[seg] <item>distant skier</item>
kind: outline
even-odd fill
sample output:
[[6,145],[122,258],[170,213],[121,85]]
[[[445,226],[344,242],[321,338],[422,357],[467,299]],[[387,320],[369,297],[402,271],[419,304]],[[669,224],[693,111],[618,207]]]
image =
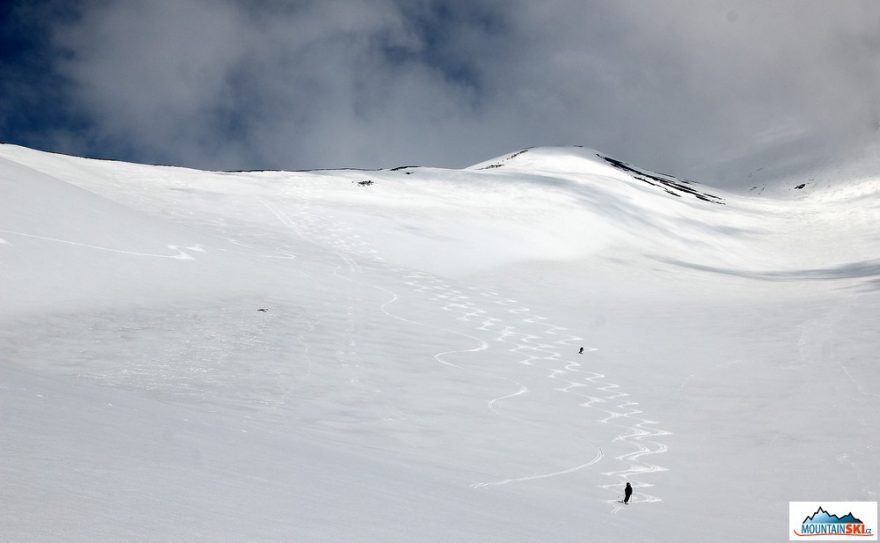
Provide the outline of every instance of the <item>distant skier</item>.
[[626,483],[625,492],[625,496],[623,502],[624,504],[628,504],[628,502],[630,499],[633,490],[629,482]]
[[581,346],[578,354],[583,354],[584,350],[583,346],[582,348]]

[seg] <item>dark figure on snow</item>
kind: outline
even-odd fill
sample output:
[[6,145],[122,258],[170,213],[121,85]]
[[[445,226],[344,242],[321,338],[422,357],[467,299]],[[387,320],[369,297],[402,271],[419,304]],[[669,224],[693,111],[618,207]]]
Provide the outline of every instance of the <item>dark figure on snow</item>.
[[627,505],[630,498],[633,490],[629,482],[626,483],[625,491],[625,495],[623,503]]
[[583,354],[584,350],[583,346],[582,348],[581,346],[578,354]]

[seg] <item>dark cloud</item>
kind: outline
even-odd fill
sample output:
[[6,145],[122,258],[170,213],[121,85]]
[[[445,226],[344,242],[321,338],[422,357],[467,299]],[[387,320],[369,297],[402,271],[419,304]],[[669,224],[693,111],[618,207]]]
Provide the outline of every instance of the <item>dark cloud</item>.
[[[18,20],[38,21],[47,41],[33,46],[48,58],[45,73],[54,78],[51,95],[65,104],[64,115],[26,123],[10,121],[10,107],[0,109],[2,138],[14,141],[40,134],[46,145],[70,152],[211,168],[373,167],[417,163],[458,167],[529,145],[585,144],[643,166],[713,181],[733,182],[761,166],[768,172],[805,168],[822,159],[855,157],[876,140],[880,106],[880,5],[874,2],[797,0],[772,2],[668,1],[583,2],[578,0],[441,2],[428,0],[299,1],[157,0],[151,2],[87,0],[59,15],[57,3],[48,2]],[[0,87],[12,103],[50,94],[31,80]]]

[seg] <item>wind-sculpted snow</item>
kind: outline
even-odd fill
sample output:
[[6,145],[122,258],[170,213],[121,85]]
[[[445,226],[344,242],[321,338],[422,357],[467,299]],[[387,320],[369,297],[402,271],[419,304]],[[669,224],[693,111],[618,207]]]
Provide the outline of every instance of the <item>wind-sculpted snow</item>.
[[847,263],[828,268],[761,271],[755,270],[727,269],[668,259],[669,263],[684,267],[688,267],[709,272],[769,281],[805,281],[870,278],[880,277],[880,260],[876,260]]
[[[785,191],[787,199],[733,195],[625,164],[584,148],[529,148],[461,170],[407,167],[373,171],[211,172],[86,160],[0,145],[0,491],[0,534],[11,541],[653,541],[762,541],[785,525],[786,502],[808,496],[874,501],[880,491],[877,427],[876,321],[879,187],[872,181]],[[629,505],[620,504],[627,481],[635,488]],[[679,522],[698,511],[699,523]]]

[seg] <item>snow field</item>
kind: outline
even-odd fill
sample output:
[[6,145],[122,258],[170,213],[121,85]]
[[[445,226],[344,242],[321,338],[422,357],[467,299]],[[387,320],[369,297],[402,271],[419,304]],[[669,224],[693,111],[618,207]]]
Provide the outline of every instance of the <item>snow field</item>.
[[[4,146],[0,150],[0,257],[1,453],[0,528],[9,540],[254,541],[617,541],[625,533],[640,541],[755,541],[787,528],[786,501],[808,499],[875,499],[878,491],[876,345],[878,207],[862,188],[845,197],[846,187],[795,199],[755,199],[719,191],[725,206],[665,193],[593,158],[587,149],[538,149],[462,170],[219,173],[84,160]],[[626,480],[636,488],[631,506],[616,503]],[[675,520],[699,514],[698,526]]]

